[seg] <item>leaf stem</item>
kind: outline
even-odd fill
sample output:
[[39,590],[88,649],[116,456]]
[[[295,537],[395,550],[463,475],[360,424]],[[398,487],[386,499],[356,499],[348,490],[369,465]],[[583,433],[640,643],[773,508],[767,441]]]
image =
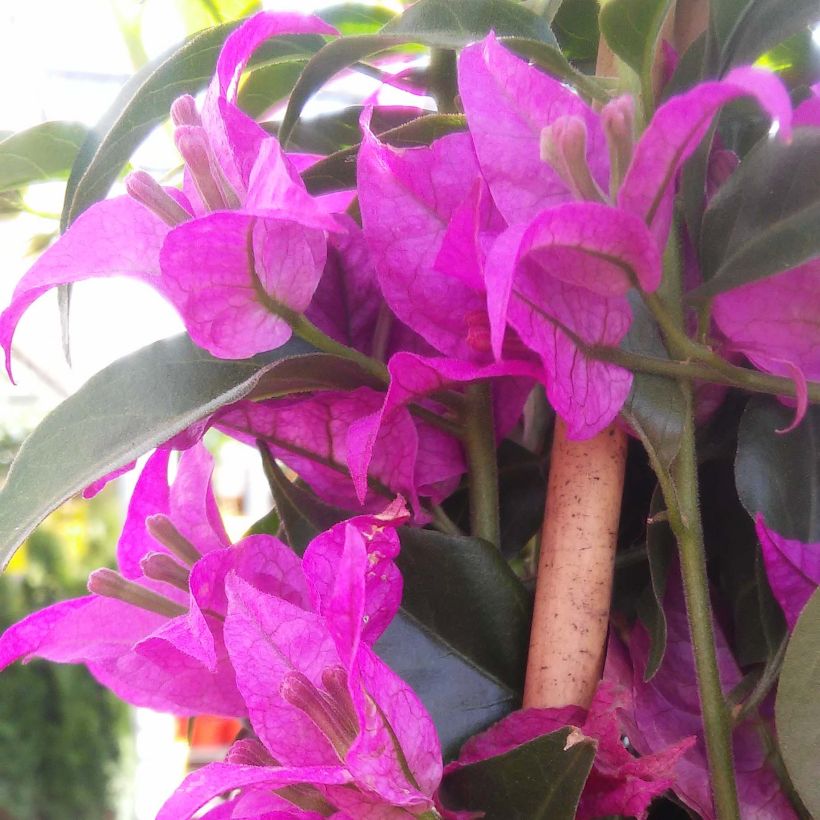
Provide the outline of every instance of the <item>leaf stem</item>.
[[463,420],[464,440],[469,466],[469,493],[471,526],[472,534],[500,547],[500,525],[498,491],[498,478],[492,400],[489,383],[475,383],[468,386],[466,395],[467,399]]
[[699,505],[694,419],[691,411],[692,393],[691,383],[681,379],[681,389],[686,393],[690,403],[681,438],[680,450],[672,471],[676,492],[675,497],[665,499],[670,515],[670,524],[678,542],[686,606],[694,654],[703,725],[717,817],[721,820],[736,820],[740,819],[733,764],[730,717],[721,686],[715,646],[702,527]]
[[[633,371],[676,378],[697,379],[747,390],[753,392],[792,397],[796,397],[796,386],[792,380],[731,364],[715,356],[722,363],[718,369],[712,360],[699,362],[688,360],[666,359],[634,353],[620,349],[600,346],[587,346],[584,351],[593,358],[617,364]],[[809,402],[820,403],[820,382],[808,382],[807,386]]]

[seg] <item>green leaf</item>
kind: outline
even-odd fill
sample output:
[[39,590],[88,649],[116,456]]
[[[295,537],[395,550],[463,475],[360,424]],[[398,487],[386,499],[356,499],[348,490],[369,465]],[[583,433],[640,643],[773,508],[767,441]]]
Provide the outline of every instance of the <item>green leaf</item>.
[[383,6],[354,3],[341,3],[341,4],[322,9],[317,12],[324,21],[333,26],[343,35],[347,36],[375,33],[396,16],[396,12]]
[[[668,469],[678,452],[687,409],[685,397],[676,381],[666,377],[648,374],[635,373],[632,390],[621,412],[649,452],[656,468]],[[644,303],[634,294],[629,297],[634,317],[630,329],[620,346],[625,350],[633,353],[661,358],[669,358],[657,327]]]
[[[145,67],[132,77],[81,147],[67,186],[61,224],[63,230],[90,205],[104,197],[134,151],[155,127],[168,118],[171,102],[183,93],[195,94],[206,87],[213,73],[217,58],[225,38],[239,25],[233,21],[196,34]],[[324,39],[316,35],[294,35],[271,39],[253,57],[250,66],[285,60],[306,59],[324,44]]]
[[[361,136],[359,121],[363,106],[351,106],[340,110],[298,121],[289,139],[289,148],[296,151],[329,155],[359,143]],[[380,135],[387,131],[407,124],[419,118],[419,109],[411,107],[391,107],[377,108],[372,110],[371,128],[375,133]],[[266,123],[265,127],[275,133],[278,127],[275,123]]]
[[248,398],[254,400],[274,398],[295,394],[323,390],[353,390],[366,385],[376,390],[384,389],[384,383],[362,369],[357,363],[339,356],[323,353],[309,353],[304,355],[295,355],[279,363],[274,370],[262,374]]
[[446,536],[427,530],[403,528],[400,532],[403,547],[397,561],[405,582],[401,611],[375,647],[388,664],[417,691],[435,721],[446,756],[454,755],[466,739],[519,707],[530,624],[531,598],[495,548],[480,539]]
[[564,0],[552,22],[552,28],[558,41],[562,53],[570,60],[595,64],[600,35],[598,22],[599,8],[598,0]]
[[675,560],[677,553],[676,540],[667,521],[654,520],[666,507],[660,490],[656,487],[650,506],[650,522],[647,526],[647,550],[650,572],[650,584],[644,591],[638,601],[637,608],[638,616],[646,628],[650,638],[650,648],[643,677],[644,681],[649,682],[658,671],[665,654],[667,639],[667,624],[663,605],[669,571]]
[[340,38],[327,44],[309,60],[293,88],[279,131],[279,137],[283,145],[287,144],[306,103],[327,81],[340,71],[351,66],[363,58],[408,42],[407,37],[377,34],[346,37]]
[[186,334],[149,345],[102,370],[45,418],[21,447],[0,494],[0,562],[4,567],[17,547],[50,512],[99,477],[121,467],[227,403],[238,400],[253,389],[264,372],[290,356],[309,352],[309,346],[297,339],[274,351],[252,359],[237,361],[216,359],[193,345]]
[[548,43],[525,38],[513,37],[503,37],[500,41],[512,51],[522,57],[529,60],[557,78],[568,83],[580,93],[585,96],[600,103],[607,103],[611,98],[608,92],[593,78],[573,68],[559,48]]
[[817,752],[820,747],[820,590],[816,590],[804,608],[796,625],[787,649],[779,684],[775,708],[776,725],[781,753],[792,781],[811,816],[820,816],[820,771]]
[[725,457],[703,465],[701,471],[701,505],[710,576],[719,588],[721,600],[727,604],[726,614],[732,618],[729,632],[735,657],[742,667],[767,662],[779,646],[786,632],[786,621],[772,594],[765,571],[761,571],[762,555],[753,523],[738,499],[731,458]]
[[280,139],[286,144],[306,102],[335,74],[370,55],[410,43],[418,43],[435,48],[459,48],[483,37],[492,29],[499,36],[514,36],[545,42],[557,48],[557,43],[545,20],[510,0],[461,0],[457,4],[445,0],[420,0],[401,15],[393,19],[376,34],[345,37],[329,43],[311,59],[294,87],[280,130]]
[[[303,173],[302,177],[309,192],[314,195],[331,191],[353,188],[356,184],[356,158],[359,148],[358,144],[352,147],[338,152],[316,163]],[[466,130],[466,121],[462,115],[447,115],[434,114],[418,118],[406,124],[384,132],[380,136],[381,140],[394,146],[405,147],[428,145],[434,140],[449,133]]]
[[294,60],[264,66],[252,71],[240,87],[238,95],[238,101],[239,107],[252,117],[258,117],[274,105],[288,96],[306,64],[307,60]]
[[642,78],[646,78],[651,72],[662,26],[672,4],[671,0],[611,0],[602,6],[599,19],[600,29],[612,51],[632,68]]
[[433,531],[407,527],[401,530],[402,551],[396,561],[404,577],[403,606],[431,631],[446,641],[452,649],[514,692],[523,688],[532,604],[529,594],[496,549],[482,539],[445,535]]
[[820,254],[820,233],[816,230],[820,221],[820,133],[817,129],[799,128],[790,143],[765,139],[752,150],[710,203],[705,213],[701,233],[701,262],[706,282],[689,295],[693,300],[703,300],[740,286],[778,273],[801,264]]
[[24,187],[34,183],[50,180],[67,178],[80,147],[88,133],[88,129],[80,123],[57,121],[43,123],[6,137],[0,143],[0,193]]
[[511,36],[537,40],[557,47],[557,42],[546,20],[523,7],[520,3],[503,0],[419,0],[382,29],[383,34],[400,35],[413,42],[418,42],[431,47],[460,48],[472,42],[480,40],[493,30],[497,37]]
[[762,54],[820,19],[817,0],[715,0],[713,7],[713,21],[717,43],[720,49],[720,77],[732,66],[753,62]]
[[793,419],[795,409],[784,406],[773,397],[757,397],[750,400],[741,419],[735,468],[735,479],[740,500],[749,514],[763,513],[767,525],[784,537],[810,543],[820,541],[820,418],[820,407],[811,405],[806,416],[796,429],[786,434],[775,432],[789,426]]
[[583,787],[591,769],[596,749],[595,742],[570,726],[538,738],[501,755],[463,767],[449,774],[442,783],[441,796],[446,806],[456,808],[483,812],[484,820],[508,820],[512,818],[525,818],[529,820],[573,820]]

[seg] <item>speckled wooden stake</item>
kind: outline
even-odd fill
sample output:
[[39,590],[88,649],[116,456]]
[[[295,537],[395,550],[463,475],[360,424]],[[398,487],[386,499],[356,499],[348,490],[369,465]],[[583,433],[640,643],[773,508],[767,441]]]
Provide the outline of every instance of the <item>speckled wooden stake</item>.
[[587,441],[568,441],[564,423],[558,419],[555,430],[535,595],[535,603],[524,696],[524,707],[588,706],[600,678],[604,657],[626,457],[626,435],[612,426]]

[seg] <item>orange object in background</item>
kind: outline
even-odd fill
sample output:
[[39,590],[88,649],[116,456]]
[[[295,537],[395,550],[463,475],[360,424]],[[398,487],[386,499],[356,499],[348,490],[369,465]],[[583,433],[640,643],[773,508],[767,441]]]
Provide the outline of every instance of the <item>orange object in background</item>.
[[202,715],[192,718],[178,718],[178,738],[188,740],[191,749],[209,747],[230,746],[243,728],[243,724],[238,719],[220,717],[208,715]]

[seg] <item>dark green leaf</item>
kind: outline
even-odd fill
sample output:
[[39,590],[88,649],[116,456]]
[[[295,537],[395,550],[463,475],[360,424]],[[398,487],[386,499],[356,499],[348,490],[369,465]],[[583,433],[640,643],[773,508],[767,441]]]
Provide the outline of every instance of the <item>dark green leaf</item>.
[[[678,384],[672,379],[655,375],[636,373],[630,395],[622,410],[623,416],[641,439],[655,463],[665,469],[670,466],[679,449],[686,411],[686,400]],[[660,358],[669,358],[658,329],[647,308],[637,296],[631,295],[630,300],[634,316],[630,329],[621,346],[629,352]]]
[[651,583],[644,591],[639,600],[637,608],[638,614],[650,637],[650,648],[644,673],[644,681],[650,681],[657,672],[663,660],[667,639],[667,624],[663,605],[666,589],[669,569],[674,563],[677,553],[676,540],[667,521],[654,520],[666,507],[661,493],[656,489],[650,507],[650,522],[647,527],[647,551],[649,562]]
[[[359,149],[358,145],[338,152],[320,161],[301,174],[309,192],[315,195],[326,192],[353,188],[356,184],[356,158]],[[384,132],[379,137],[388,144],[403,147],[428,145],[437,138],[449,133],[466,130],[466,121],[462,115],[445,115],[433,114],[418,118],[402,126]]]
[[560,80],[567,82],[583,95],[598,102],[605,103],[610,100],[610,95],[595,79],[576,70],[556,46],[536,40],[516,37],[506,37],[501,40],[506,47],[520,56],[529,60]]
[[402,550],[397,561],[404,579],[404,593],[401,611],[377,645],[377,651],[396,672],[413,686],[434,718],[446,756],[454,754],[468,737],[489,726],[520,705],[530,621],[531,600],[517,578],[491,544],[474,538],[445,536],[428,530],[401,529]]
[[717,42],[720,48],[720,75],[724,74],[731,66],[754,62],[763,53],[820,19],[820,11],[816,0],[717,0],[714,15],[716,27]]
[[[361,136],[359,121],[363,106],[350,106],[340,110],[298,121],[291,135],[289,142],[290,149],[303,152],[329,155],[359,143]],[[419,118],[419,109],[412,107],[390,107],[375,108],[372,112],[371,129],[377,134],[405,125]],[[268,123],[264,126],[275,134],[279,127],[274,123]]]
[[552,27],[558,41],[562,53],[570,60],[591,63],[596,59],[600,34],[598,22],[599,6],[598,0],[564,0],[552,22]]
[[[508,559],[515,557],[539,530],[542,524],[546,492],[545,466],[541,459],[525,448],[508,439],[501,442],[497,452],[501,537],[500,543],[502,554]],[[469,527],[469,503],[467,487],[462,486],[445,501],[445,510],[450,518],[459,526],[465,529]]]
[[328,505],[317,498],[309,489],[289,480],[261,442],[259,450],[262,459],[263,467],[273,496],[275,507],[289,545],[298,555],[302,555],[310,541],[323,531],[351,515],[350,513]]
[[328,43],[309,60],[293,88],[279,131],[279,137],[283,145],[287,144],[304,107],[310,98],[331,78],[340,71],[351,66],[365,57],[408,42],[406,37],[379,34],[344,37]]
[[773,597],[765,574],[760,567],[762,557],[753,522],[738,500],[731,459],[723,458],[707,463],[701,470],[701,503],[706,545],[711,577],[718,587],[723,601],[728,605],[726,614],[731,617],[731,638],[733,651],[738,662],[743,667],[767,662],[779,646],[785,633],[786,625],[782,612]]
[[645,77],[651,72],[662,26],[672,4],[671,0],[611,0],[602,6],[599,19],[600,29],[612,51],[634,69],[641,78]]
[[504,0],[419,0],[383,28],[381,33],[405,36],[408,40],[430,46],[448,48],[460,48],[472,42],[480,40],[492,30],[498,37],[511,36],[537,40],[557,47],[557,42],[546,20],[523,7],[520,3]]
[[128,463],[225,404],[239,399],[253,389],[262,374],[278,362],[311,349],[297,339],[273,352],[249,360],[235,361],[216,359],[193,345],[185,335],[152,344],[102,370],[43,420],[20,449],[0,495],[0,561],[4,567],[14,551],[46,515],[96,479]]
[[531,597],[496,549],[486,542],[476,538],[449,536],[428,530],[403,528],[401,532],[402,548],[397,563],[404,577],[403,606],[430,630],[447,642],[455,651],[515,692],[523,687],[531,613]]
[[238,96],[238,104],[246,113],[255,118],[261,115],[276,103],[288,96],[306,64],[307,60],[295,60],[285,62],[275,63],[261,67],[251,72],[240,88]]
[[248,398],[258,400],[321,390],[353,390],[359,387],[368,386],[374,389],[384,389],[384,383],[365,371],[353,361],[335,355],[323,353],[311,353],[304,355],[297,355],[279,363],[274,370],[262,374]]
[[741,420],[735,469],[735,479],[740,500],[750,515],[762,513],[768,526],[784,537],[810,543],[820,541],[820,407],[811,405],[806,416],[796,429],[786,434],[775,432],[789,426],[793,419],[795,409],[784,406],[774,398],[757,397],[750,400]]
[[722,187],[706,209],[701,232],[701,263],[706,282],[691,294],[691,298],[701,300],[794,267],[820,254],[820,132],[816,129],[801,128],[796,131],[791,143],[765,139],[748,154],[739,168]]
[[592,766],[596,748],[595,742],[570,726],[531,741],[506,753],[456,770],[444,779],[441,789],[442,800],[449,807],[483,812],[484,820],[508,820],[513,817],[531,820],[573,820],[581,793]]
[[374,33],[396,16],[394,11],[382,6],[353,3],[341,3],[341,4],[318,10],[318,15],[326,22],[338,29],[342,35],[348,36]]
[[0,192],[21,188],[30,184],[55,179],[65,179],[68,175],[81,145],[89,130],[81,123],[54,121],[43,123],[0,140]]
[[281,523],[278,513],[275,507],[265,515],[259,519],[246,531],[245,536],[261,534],[277,536],[280,531]]
[[787,649],[779,684],[775,710],[778,738],[782,756],[795,787],[811,816],[820,816],[820,774],[818,770],[818,750],[820,746],[820,590],[816,590],[804,608],[796,625]]
[[[195,94],[206,86],[212,75],[219,52],[225,39],[239,24],[229,23],[198,33],[143,68],[126,84],[112,105],[82,145],[67,185],[61,225],[63,230],[90,205],[104,197],[133,152],[154,128],[169,116],[170,105],[176,97],[186,93]],[[322,37],[314,35],[296,35],[271,39],[255,54],[250,66],[284,60],[306,59],[325,43]]]

